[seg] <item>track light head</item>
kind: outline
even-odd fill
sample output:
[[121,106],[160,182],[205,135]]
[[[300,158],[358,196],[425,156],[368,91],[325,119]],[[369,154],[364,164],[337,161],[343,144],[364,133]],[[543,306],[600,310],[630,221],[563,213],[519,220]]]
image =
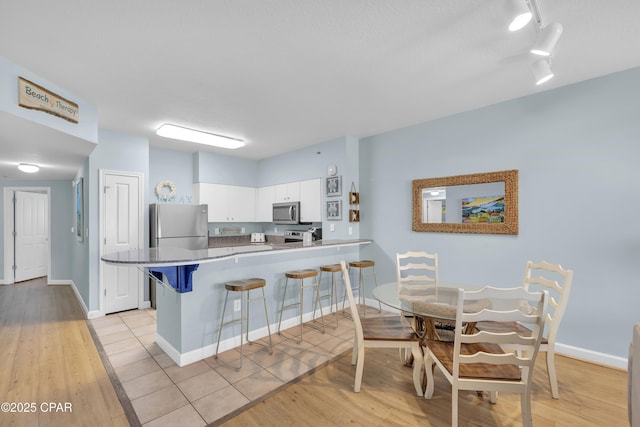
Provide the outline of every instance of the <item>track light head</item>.
[[563,31],[563,26],[559,23],[555,22],[550,24],[543,28],[537,41],[531,50],[531,53],[541,56],[550,56]]
[[551,69],[549,61],[545,59],[540,59],[533,63],[532,70],[536,84],[536,85],[540,85],[546,82],[551,79],[554,75]]
[[507,0],[507,9],[508,17],[512,19],[508,27],[510,31],[517,31],[521,29],[528,24],[532,17],[532,13],[529,7],[527,2],[524,0]]

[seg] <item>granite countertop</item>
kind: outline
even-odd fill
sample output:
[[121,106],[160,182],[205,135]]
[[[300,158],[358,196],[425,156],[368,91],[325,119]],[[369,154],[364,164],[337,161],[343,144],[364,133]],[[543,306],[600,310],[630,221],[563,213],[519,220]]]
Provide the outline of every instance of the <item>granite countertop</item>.
[[265,255],[276,252],[314,250],[332,247],[362,245],[372,243],[370,239],[355,239],[351,240],[320,240],[309,243],[296,242],[290,243],[273,243],[255,244],[220,247],[198,250],[193,250],[171,247],[142,249],[118,252],[102,256],[101,260],[111,264],[118,264],[135,265],[144,267],[163,266],[174,266],[205,263],[235,256],[242,256]]

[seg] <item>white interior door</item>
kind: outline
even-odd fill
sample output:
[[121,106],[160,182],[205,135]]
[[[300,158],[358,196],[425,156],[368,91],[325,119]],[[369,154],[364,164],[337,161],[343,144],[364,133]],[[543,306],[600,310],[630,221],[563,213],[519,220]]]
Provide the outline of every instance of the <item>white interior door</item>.
[[[142,228],[143,221],[140,185],[141,176],[105,173],[104,177],[103,206],[103,221],[104,227],[103,254],[142,248]],[[103,278],[105,293],[105,314],[131,309],[139,308],[139,298],[143,282],[141,273],[136,267],[116,266],[103,263]]]
[[46,276],[48,269],[48,237],[49,231],[48,216],[48,195],[23,191],[15,191],[15,281],[18,282]]

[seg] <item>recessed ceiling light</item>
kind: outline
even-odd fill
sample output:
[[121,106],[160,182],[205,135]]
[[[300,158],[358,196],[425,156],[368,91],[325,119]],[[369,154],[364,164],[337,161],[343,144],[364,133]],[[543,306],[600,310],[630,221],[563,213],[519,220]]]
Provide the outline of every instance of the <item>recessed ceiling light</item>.
[[18,169],[23,172],[28,173],[34,173],[38,172],[40,168],[37,165],[33,164],[23,163],[18,164]]
[[168,138],[191,142],[219,147],[229,149],[236,149],[244,146],[245,144],[243,140],[236,138],[210,133],[170,124],[164,124],[156,131],[157,135]]

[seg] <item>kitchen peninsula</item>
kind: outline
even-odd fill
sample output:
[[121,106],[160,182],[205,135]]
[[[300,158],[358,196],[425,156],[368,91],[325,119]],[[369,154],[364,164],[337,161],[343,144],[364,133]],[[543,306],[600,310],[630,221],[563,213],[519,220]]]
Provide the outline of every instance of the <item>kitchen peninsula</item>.
[[[359,258],[359,247],[373,242],[366,239],[348,240],[321,240],[305,243],[254,244],[194,250],[167,247],[125,251],[103,256],[101,260],[114,265],[151,269],[155,267],[196,266],[191,272],[192,288],[187,292],[179,293],[169,284],[158,282],[156,292],[157,325],[156,342],[180,367],[213,355],[215,347],[224,297],[224,284],[229,281],[254,277],[264,278],[267,283],[266,290],[268,313],[272,333],[276,333],[276,328],[284,287],[284,273],[289,270],[312,268],[318,269],[320,265],[337,263],[341,260],[351,261]],[[267,326],[262,316],[250,317],[251,339],[257,339],[267,335]],[[239,345],[239,331],[228,330],[221,338],[220,346],[221,352]],[[298,316],[291,311],[283,321],[283,329],[298,325]],[[312,298],[307,298],[303,310],[303,319],[311,319]],[[329,283],[322,280],[321,293],[328,293]],[[342,295],[343,290],[339,288],[338,295]],[[233,314],[239,316],[239,312]]]

